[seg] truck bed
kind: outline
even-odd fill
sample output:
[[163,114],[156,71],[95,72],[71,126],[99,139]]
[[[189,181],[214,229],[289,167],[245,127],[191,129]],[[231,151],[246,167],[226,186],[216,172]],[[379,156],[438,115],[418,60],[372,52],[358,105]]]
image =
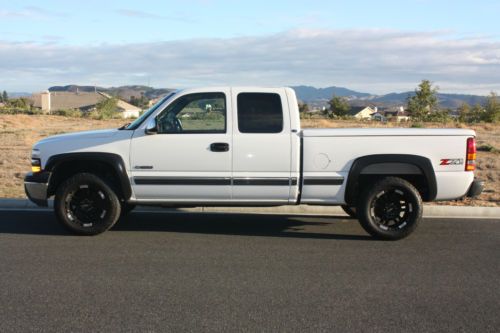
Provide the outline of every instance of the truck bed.
[[315,129],[306,129],[302,130],[302,137],[332,137],[355,136],[475,136],[475,131],[468,129],[431,129],[409,128],[319,128]]

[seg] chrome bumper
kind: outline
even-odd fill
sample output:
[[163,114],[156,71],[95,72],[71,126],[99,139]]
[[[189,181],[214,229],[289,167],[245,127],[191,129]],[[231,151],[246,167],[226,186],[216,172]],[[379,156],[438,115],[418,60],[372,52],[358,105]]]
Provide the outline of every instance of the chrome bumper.
[[48,187],[48,181],[51,174],[42,172],[37,174],[29,173],[25,176],[24,186],[26,194],[30,201],[34,203],[39,206],[47,207],[48,205],[47,199],[48,199],[47,193]]

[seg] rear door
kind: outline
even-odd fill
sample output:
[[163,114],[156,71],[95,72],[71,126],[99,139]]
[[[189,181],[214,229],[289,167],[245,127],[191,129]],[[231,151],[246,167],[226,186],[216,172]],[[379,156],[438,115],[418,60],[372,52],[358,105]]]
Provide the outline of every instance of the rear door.
[[232,88],[232,100],[234,112],[233,127],[233,201],[240,201],[263,204],[287,204],[290,196],[290,185],[297,185],[297,178],[292,178],[291,171],[291,138],[290,121],[288,109],[287,97],[284,89],[253,89],[249,92],[238,88]]

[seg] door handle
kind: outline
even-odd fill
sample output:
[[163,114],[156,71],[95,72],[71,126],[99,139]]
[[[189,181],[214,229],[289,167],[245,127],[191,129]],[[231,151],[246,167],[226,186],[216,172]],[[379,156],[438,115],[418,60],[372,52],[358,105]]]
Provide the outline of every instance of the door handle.
[[210,150],[214,152],[225,152],[229,151],[229,144],[227,143],[212,143],[210,146]]

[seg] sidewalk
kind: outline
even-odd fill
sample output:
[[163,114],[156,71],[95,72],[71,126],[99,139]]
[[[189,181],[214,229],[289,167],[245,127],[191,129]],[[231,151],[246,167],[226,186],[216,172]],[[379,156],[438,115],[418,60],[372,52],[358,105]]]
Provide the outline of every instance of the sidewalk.
[[[300,205],[298,206],[260,207],[206,207],[184,208],[179,209],[142,206],[137,206],[136,211],[157,211],[200,212],[208,213],[212,212],[233,213],[275,214],[306,215],[331,215],[344,216],[346,215],[339,206],[316,206]],[[488,218],[500,220],[500,207],[480,207],[424,205],[424,217],[439,217],[462,218]],[[0,210],[48,210],[52,208],[37,207],[36,205],[25,199],[0,199]],[[51,201],[48,205],[51,206]]]

